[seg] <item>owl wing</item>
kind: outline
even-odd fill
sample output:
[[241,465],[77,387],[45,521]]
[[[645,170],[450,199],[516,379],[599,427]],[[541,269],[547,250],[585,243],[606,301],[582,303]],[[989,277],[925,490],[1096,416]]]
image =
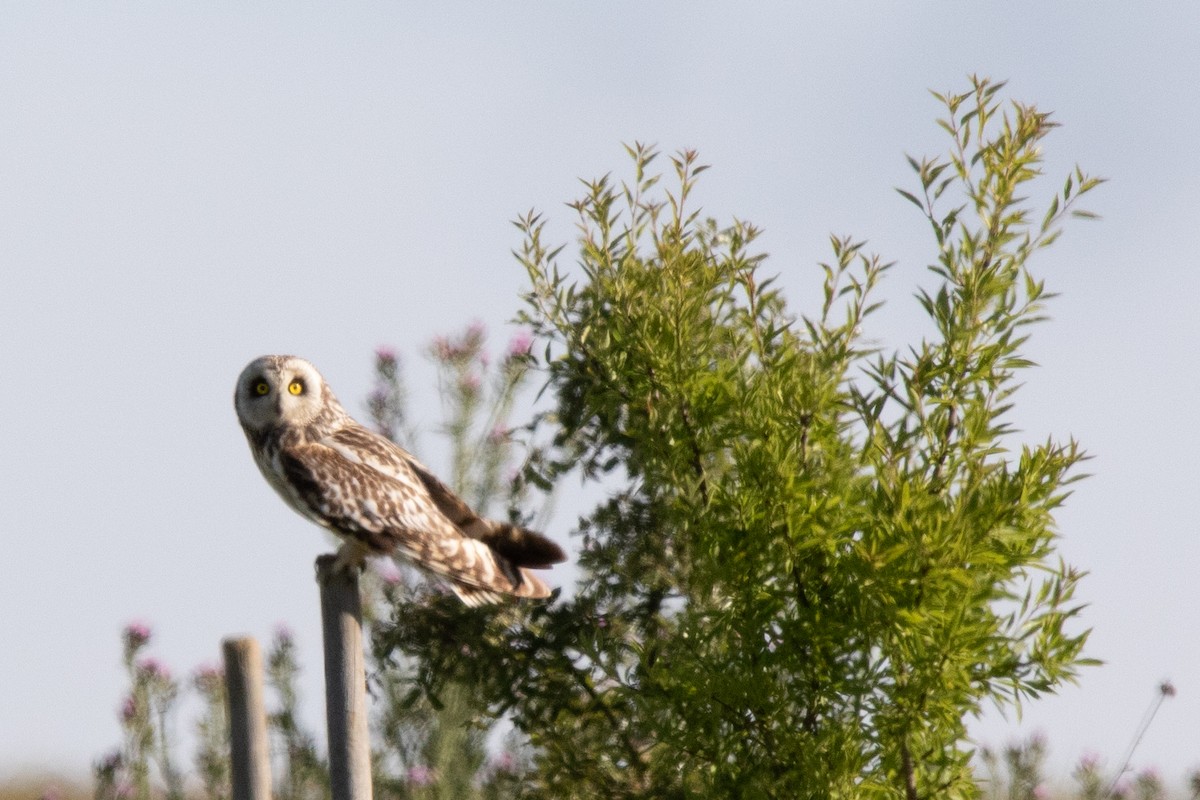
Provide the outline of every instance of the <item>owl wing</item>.
[[466,536],[439,507],[411,464],[416,462],[404,449],[360,426],[342,428],[327,438],[280,449],[280,465],[297,499],[309,510],[308,516],[342,536],[353,539],[375,553],[397,552],[422,568],[449,579],[456,592],[469,604],[497,599],[495,592],[531,597],[546,597],[550,591],[542,581],[520,568],[480,540]]
[[566,560],[566,555],[556,543],[539,533],[507,523],[480,517],[460,498],[435,476],[431,471],[401,448],[397,447],[408,457],[408,466],[427,491],[432,501],[449,520],[469,537],[480,540],[518,566],[543,569]]

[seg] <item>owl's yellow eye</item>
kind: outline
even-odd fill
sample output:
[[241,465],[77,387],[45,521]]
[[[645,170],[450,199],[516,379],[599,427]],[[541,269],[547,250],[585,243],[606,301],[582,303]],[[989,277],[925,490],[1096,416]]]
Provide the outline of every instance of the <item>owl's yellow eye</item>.
[[294,380],[289,384],[288,389],[289,393],[293,395],[300,395],[304,389],[303,383],[298,380]]
[[259,396],[264,396],[268,394],[270,390],[268,383],[264,381],[258,381],[254,387],[254,392]]

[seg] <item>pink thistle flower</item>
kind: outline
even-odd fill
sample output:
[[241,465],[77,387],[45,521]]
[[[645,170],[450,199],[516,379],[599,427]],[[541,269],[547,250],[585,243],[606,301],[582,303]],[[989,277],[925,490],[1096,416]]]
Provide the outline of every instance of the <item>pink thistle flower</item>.
[[202,680],[207,681],[223,678],[224,674],[221,666],[214,664],[205,664],[198,667],[194,672],[194,678],[198,681]]
[[106,774],[111,775],[122,766],[123,762],[122,753],[118,750],[114,750],[104,757],[98,764],[98,770]]
[[468,342],[479,342],[486,336],[486,327],[480,320],[474,320],[468,327],[466,331],[466,338]]
[[[125,723],[133,722],[137,715],[137,705],[134,696],[130,695],[123,700],[120,712],[121,720]],[[113,754],[119,764],[120,754]]]
[[389,346],[382,345],[376,348],[375,354],[378,361],[385,364],[394,364],[397,360],[397,355],[394,349]]
[[200,667],[194,671],[192,678],[192,684],[199,692],[211,701],[218,698],[222,695],[224,686],[224,671],[219,665],[209,664]]
[[1156,768],[1152,766],[1144,769],[1138,774],[1136,780],[1143,785],[1150,784],[1161,784],[1162,780]]
[[402,582],[403,576],[399,566],[390,558],[378,558],[371,561],[375,572],[388,586],[396,586]]
[[123,637],[127,651],[132,652],[136,651],[149,642],[152,636],[151,628],[146,623],[139,621],[128,623],[123,632]]
[[407,778],[409,783],[418,786],[428,786],[434,783],[435,777],[434,771],[428,767],[423,765],[417,765],[407,769]]
[[465,392],[471,394],[478,392],[481,386],[481,380],[479,376],[473,372],[463,375],[460,382],[460,388]]
[[447,338],[444,336],[435,336],[432,342],[432,351],[437,359],[444,362],[449,360],[453,357],[454,349]]
[[170,672],[168,668],[155,658],[147,658],[138,662],[137,666],[138,670],[149,678],[161,680],[165,682],[170,680]]
[[279,644],[287,646],[293,644],[294,640],[294,635],[290,627],[285,623],[278,623],[275,628],[274,633],[274,638]]
[[532,336],[528,331],[520,330],[513,335],[508,344],[507,351],[507,356],[510,358],[520,357],[528,354],[532,346],[533,342]]

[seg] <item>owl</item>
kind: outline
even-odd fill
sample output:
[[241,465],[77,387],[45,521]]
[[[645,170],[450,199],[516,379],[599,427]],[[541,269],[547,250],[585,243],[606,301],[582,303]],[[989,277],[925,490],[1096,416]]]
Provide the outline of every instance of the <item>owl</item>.
[[544,536],[506,523],[481,518],[405,449],[354,421],[341,405],[313,364],[299,357],[273,355],[254,359],[237,378],[234,407],[255,461],[268,483],[298,513],[341,538],[334,569],[358,568],[370,554],[397,556],[447,581],[455,593],[470,607],[495,602],[503,595],[532,598],[548,597],[550,590],[532,571],[566,560],[562,548]]

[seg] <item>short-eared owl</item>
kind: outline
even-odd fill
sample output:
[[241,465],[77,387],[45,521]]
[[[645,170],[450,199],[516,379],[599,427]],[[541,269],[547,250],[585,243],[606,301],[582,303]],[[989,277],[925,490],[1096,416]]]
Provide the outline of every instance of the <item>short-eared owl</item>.
[[480,518],[413,456],[393,442],[365,428],[348,415],[311,362],[292,356],[265,356],[252,361],[239,376],[235,392],[235,408],[255,461],[268,482],[296,512],[338,535],[344,542],[337,552],[337,568],[358,567],[369,554],[395,554],[447,580],[458,596],[470,606],[496,601],[504,594],[534,598],[547,597],[550,588],[528,570],[548,567],[566,558],[560,547],[542,535],[504,523]]

